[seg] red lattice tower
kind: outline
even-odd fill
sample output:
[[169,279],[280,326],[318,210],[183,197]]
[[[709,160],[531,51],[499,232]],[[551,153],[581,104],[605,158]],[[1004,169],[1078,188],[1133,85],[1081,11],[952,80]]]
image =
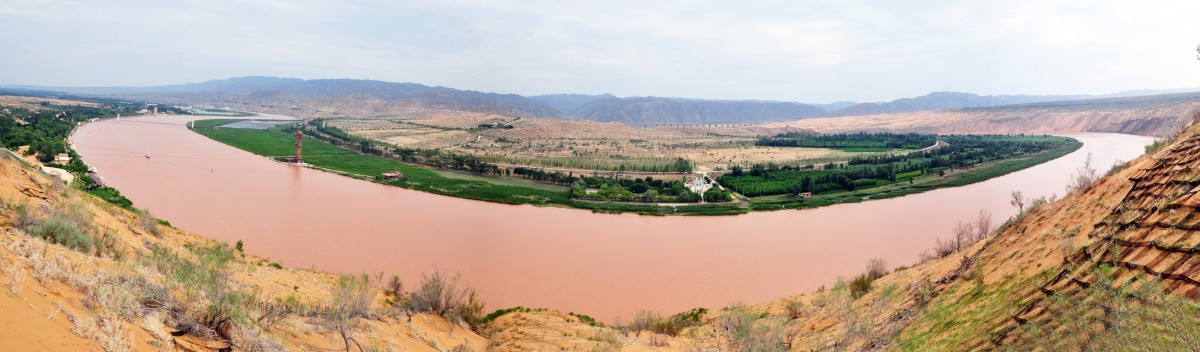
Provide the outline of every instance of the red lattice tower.
[[301,153],[303,133],[299,130],[295,132],[296,141],[295,142],[295,156],[291,157],[289,161],[295,163],[302,163]]

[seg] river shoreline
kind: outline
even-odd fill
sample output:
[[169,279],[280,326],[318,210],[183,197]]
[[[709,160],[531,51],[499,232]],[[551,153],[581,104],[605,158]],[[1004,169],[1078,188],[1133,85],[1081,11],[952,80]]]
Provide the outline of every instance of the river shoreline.
[[438,195],[352,179],[324,172],[282,164],[211,140],[185,129],[185,117],[169,117],[168,124],[102,121],[86,124],[72,137],[85,161],[99,169],[107,182],[143,208],[185,230],[230,243],[244,241],[246,251],[288,266],[346,273],[389,273],[411,284],[433,269],[461,273],[466,283],[479,290],[490,310],[520,305],[586,313],[606,321],[647,308],[668,314],[698,307],[721,307],[737,301],[752,303],[807,292],[861,272],[868,259],[882,258],[891,266],[910,265],[939,238],[947,237],[956,223],[986,208],[999,222],[1016,212],[1008,203],[1010,191],[1019,190],[1032,197],[1062,194],[1070,174],[1093,152],[1095,168],[1103,172],[1117,160],[1130,160],[1142,154],[1151,137],[1105,134],[1069,134],[1085,146],[1063,157],[984,182],[880,200],[801,210],[785,210],[716,217],[666,217],[595,213],[573,209],[499,204]]

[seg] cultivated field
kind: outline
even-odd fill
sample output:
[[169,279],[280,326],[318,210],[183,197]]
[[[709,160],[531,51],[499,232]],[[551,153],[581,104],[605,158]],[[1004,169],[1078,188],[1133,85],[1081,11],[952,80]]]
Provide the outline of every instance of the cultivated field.
[[677,127],[637,128],[617,123],[531,118],[460,112],[441,112],[406,115],[393,118],[342,118],[330,120],[329,124],[359,136],[406,148],[439,149],[449,152],[477,156],[494,163],[586,170],[617,170],[655,172],[681,158],[694,162],[697,171],[723,171],[734,165],[749,165],[757,163],[777,163],[781,164],[818,163],[845,159],[861,154],[821,148],[789,148],[757,147],[753,145],[756,136],[773,130],[749,127]]

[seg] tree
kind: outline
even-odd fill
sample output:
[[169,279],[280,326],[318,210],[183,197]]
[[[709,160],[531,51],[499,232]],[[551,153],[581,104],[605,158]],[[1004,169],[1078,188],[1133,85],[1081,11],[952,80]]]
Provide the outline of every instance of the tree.
[[1099,178],[1099,174],[1092,166],[1092,154],[1089,153],[1083,165],[1078,169],[1076,174],[1073,179],[1069,181],[1067,188],[1067,193],[1084,192],[1091,188]]
[[677,172],[684,173],[693,172],[693,167],[692,163],[681,157],[677,157],[674,163],[674,167]]
[[974,230],[971,224],[959,221],[953,231],[953,247],[955,251],[960,250],[965,245],[969,245],[973,234]]
[[974,222],[975,228],[975,236],[971,241],[974,242],[987,238],[991,231],[992,215],[985,209],[981,209],[977,217]]
[[788,188],[788,194],[793,197],[798,196],[803,192],[803,185],[800,183],[792,183]]
[[809,176],[807,176],[802,179],[801,186],[801,191],[810,193],[815,191],[815,188],[813,178]]
[[1019,212],[1024,212],[1025,200],[1022,192],[1018,190],[1014,190],[1011,194],[1012,199],[1010,200],[1010,204],[1018,208]]

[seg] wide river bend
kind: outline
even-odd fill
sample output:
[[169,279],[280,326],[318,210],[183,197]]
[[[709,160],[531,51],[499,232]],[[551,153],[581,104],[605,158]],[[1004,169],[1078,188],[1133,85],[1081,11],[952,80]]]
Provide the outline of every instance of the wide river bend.
[[436,270],[461,273],[464,280],[480,292],[489,310],[519,305],[585,313],[607,321],[647,308],[669,314],[697,307],[719,308],[734,302],[755,303],[810,291],[861,271],[871,258],[882,258],[891,266],[911,264],[939,238],[948,236],[957,221],[968,219],[984,208],[994,214],[996,225],[1016,212],[1008,203],[1010,192],[1018,189],[1031,197],[1063,193],[1068,179],[1090,153],[1101,174],[1117,161],[1136,158],[1153,138],[1118,134],[1071,134],[1085,144],[1079,151],[1034,167],[980,183],[896,198],[818,208],[711,217],[659,217],[624,214],[596,214],[585,210],[506,205],[442,196],[362,181],[315,170],[283,164],[216,142],[185,129],[185,117],[155,116],[104,120],[83,125],[71,137],[79,153],[110,184],[142,208],[180,228],[230,243],[242,240],[247,251],[288,266],[348,273],[398,273],[409,288],[415,286],[421,273]]

